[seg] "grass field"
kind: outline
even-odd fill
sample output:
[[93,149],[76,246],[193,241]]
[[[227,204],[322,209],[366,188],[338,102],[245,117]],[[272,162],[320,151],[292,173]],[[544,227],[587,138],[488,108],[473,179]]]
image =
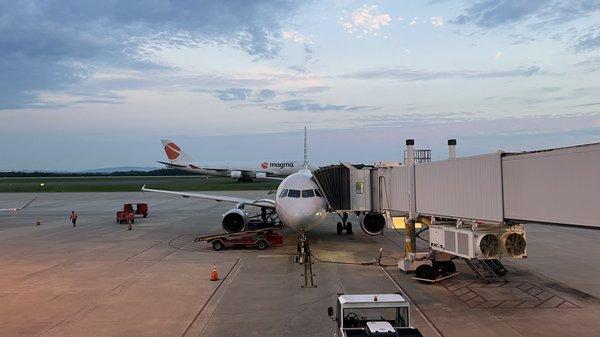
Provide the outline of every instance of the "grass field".
[[242,190],[275,190],[279,183],[275,181],[260,181],[240,183],[230,178],[220,177],[169,176],[148,177],[140,176],[138,177],[50,177],[0,178],[0,193],[13,192],[118,192],[139,191],[143,184],[150,188],[180,191],[219,191]]

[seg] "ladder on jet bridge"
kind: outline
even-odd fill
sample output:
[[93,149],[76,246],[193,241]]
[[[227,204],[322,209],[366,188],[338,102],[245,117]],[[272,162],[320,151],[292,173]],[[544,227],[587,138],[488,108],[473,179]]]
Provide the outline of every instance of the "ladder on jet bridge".
[[464,259],[467,265],[483,280],[488,283],[497,282],[501,281],[506,282],[506,278],[502,278],[507,274],[508,271],[499,260],[495,259]]

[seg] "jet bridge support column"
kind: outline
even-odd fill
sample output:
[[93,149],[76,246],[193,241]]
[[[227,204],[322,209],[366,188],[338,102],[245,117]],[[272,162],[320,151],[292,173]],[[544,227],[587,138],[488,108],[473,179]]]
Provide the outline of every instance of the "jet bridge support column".
[[410,168],[410,175],[409,204],[409,215],[405,221],[405,256],[416,253],[416,235],[415,224],[417,215],[416,212],[416,204],[414,178],[414,165],[415,161],[414,156],[414,139],[406,139],[407,153],[407,160],[405,164]]

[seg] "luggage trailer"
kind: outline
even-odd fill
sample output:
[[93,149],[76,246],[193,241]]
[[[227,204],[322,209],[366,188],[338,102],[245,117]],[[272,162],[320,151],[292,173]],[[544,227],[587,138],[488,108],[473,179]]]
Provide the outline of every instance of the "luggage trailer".
[[281,229],[281,227],[272,227],[256,230],[250,230],[233,233],[225,233],[198,237],[194,239],[194,242],[208,242],[216,252],[227,248],[258,248],[259,250],[263,250],[269,247],[279,246],[283,245],[283,235],[277,231]]

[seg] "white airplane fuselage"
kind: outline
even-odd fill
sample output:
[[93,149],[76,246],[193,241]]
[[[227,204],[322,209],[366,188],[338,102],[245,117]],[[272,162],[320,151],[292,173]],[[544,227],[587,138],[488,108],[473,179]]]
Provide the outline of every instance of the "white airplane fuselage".
[[302,168],[302,163],[297,161],[260,161],[240,163],[197,163],[178,145],[170,140],[162,140],[163,149],[168,161],[158,161],[168,168],[209,176],[228,176],[235,179],[244,180],[261,179],[269,177],[284,177],[296,172]]
[[321,195],[319,188],[312,177],[312,173],[308,170],[302,170],[285,178],[278,187],[275,201],[276,211],[279,218],[286,226],[295,231],[309,231],[323,222],[327,214],[327,205],[325,200]]
[[[287,176],[298,171],[301,163],[297,161],[287,161],[283,162],[272,162],[250,163],[216,163],[206,167],[206,164],[186,163],[185,167],[175,167],[180,170],[197,174],[212,176],[231,176],[232,172],[239,172],[245,176],[249,176],[251,178],[255,178],[258,174],[263,173],[269,176]],[[220,169],[212,169],[209,167],[217,167]]]

